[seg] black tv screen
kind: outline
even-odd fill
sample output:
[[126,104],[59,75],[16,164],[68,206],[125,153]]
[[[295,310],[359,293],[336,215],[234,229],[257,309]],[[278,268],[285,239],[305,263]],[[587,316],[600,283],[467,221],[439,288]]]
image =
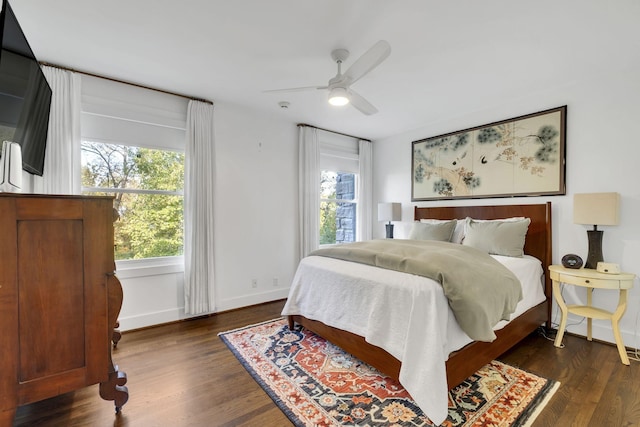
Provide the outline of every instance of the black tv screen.
[[23,169],[33,175],[43,175],[45,152],[52,92],[40,67],[8,2],[4,0],[0,18],[0,33],[1,41],[0,64],[0,143],[5,140],[19,143],[22,150]]

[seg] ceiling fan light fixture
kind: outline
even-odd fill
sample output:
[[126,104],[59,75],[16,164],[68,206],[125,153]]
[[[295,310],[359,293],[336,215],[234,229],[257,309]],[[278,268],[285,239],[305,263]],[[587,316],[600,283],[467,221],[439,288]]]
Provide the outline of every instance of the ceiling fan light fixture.
[[330,90],[329,95],[329,104],[336,106],[341,106],[345,105],[349,103],[349,97],[347,92],[345,88],[339,87],[335,87]]

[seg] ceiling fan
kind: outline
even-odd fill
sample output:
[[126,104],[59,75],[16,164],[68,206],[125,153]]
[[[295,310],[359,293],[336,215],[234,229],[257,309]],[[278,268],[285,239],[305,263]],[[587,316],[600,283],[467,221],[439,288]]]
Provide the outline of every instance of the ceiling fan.
[[371,115],[379,112],[376,108],[364,98],[352,89],[351,85],[370,72],[387,58],[391,52],[391,48],[388,42],[384,40],[380,40],[354,62],[343,74],[341,70],[342,63],[349,57],[349,51],[345,49],[336,49],[331,52],[332,59],[337,63],[338,70],[337,75],[330,79],[327,85],[323,86],[313,86],[271,90],[264,91],[267,92],[289,92],[311,90],[322,90],[326,89],[329,93],[328,98],[330,104],[339,106],[350,103],[358,110],[367,115]]

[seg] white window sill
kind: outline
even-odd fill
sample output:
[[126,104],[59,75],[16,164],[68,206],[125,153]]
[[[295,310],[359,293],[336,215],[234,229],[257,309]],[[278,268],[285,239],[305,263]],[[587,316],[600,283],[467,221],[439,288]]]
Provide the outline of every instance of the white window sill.
[[320,249],[324,248],[328,248],[333,247],[344,245],[351,243],[356,243],[354,242],[339,242],[341,243],[325,244],[320,244],[319,247]]
[[184,256],[176,256],[174,257],[163,257],[134,260],[122,260],[116,261],[116,273],[119,279],[123,279],[139,277],[151,276],[184,272]]

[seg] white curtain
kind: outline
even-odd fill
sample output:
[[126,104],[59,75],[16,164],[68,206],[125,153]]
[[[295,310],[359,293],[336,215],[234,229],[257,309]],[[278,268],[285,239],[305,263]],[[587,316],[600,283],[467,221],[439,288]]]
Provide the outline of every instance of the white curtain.
[[300,238],[300,254],[301,258],[305,257],[312,251],[318,248],[319,240],[319,231],[320,191],[320,152],[318,138],[318,129],[306,126],[299,126],[299,216]]
[[363,140],[359,140],[359,172],[358,205],[357,240],[361,241],[370,240],[372,237],[372,191],[373,187],[372,178],[372,145],[371,141]]
[[81,110],[81,77],[76,73],[48,66],[41,67],[52,90],[52,98],[45,155],[43,177],[33,176],[33,193],[50,194],[80,194],[81,189],[80,178],[80,172],[81,134],[80,130]]
[[214,264],[214,196],[213,192],[215,172],[214,127],[214,106],[204,102],[193,100],[189,102],[187,116],[187,130],[185,164],[185,189],[184,202],[185,234],[184,239],[185,251],[185,313],[190,314],[209,313],[215,311]]

